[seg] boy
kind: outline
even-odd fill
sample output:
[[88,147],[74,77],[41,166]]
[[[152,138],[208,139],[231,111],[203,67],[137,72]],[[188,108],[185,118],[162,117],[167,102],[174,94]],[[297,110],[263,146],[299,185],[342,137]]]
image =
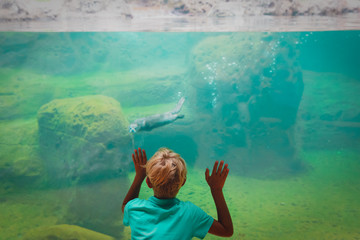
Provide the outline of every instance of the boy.
[[[222,190],[229,171],[227,163],[223,168],[224,162],[215,162],[211,176],[209,174],[209,169],[206,169],[205,176],[207,182],[210,187],[211,191],[217,210],[218,220],[213,219],[202,210],[190,202],[183,202],[177,199],[176,196],[181,187],[185,184],[187,171],[185,161],[176,153],[166,148],[160,148],[147,163],[146,151],[139,148],[132,156],[135,167],[136,174],[133,182],[123,202],[122,210],[124,214],[123,222],[126,227],[130,225],[131,231],[132,239],[161,239],[172,240],[177,239],[182,240],[196,237],[203,239],[208,232],[217,236],[230,237],[233,233],[233,226],[232,221]],[[154,196],[147,200],[143,200],[138,198],[142,182],[145,178],[149,188],[153,188]]]

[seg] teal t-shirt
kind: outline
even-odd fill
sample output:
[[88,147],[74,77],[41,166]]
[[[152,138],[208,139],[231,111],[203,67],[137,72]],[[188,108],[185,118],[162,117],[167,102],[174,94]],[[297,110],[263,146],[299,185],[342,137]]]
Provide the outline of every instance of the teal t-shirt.
[[144,239],[150,239],[185,240],[194,237],[202,239],[205,237],[212,224],[214,219],[197,206],[190,202],[183,202],[176,198],[168,199],[159,199],[153,196],[146,200],[137,198],[130,201],[125,206],[124,212],[123,225],[131,227],[131,239],[135,240]]

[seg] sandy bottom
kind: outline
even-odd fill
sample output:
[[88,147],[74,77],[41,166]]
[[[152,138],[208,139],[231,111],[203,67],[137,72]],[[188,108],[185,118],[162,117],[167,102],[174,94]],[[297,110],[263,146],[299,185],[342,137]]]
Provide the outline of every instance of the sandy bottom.
[[[274,239],[278,240],[315,239],[320,240],[345,239],[360,240],[360,153],[352,151],[315,151],[303,153],[303,158],[309,165],[309,170],[301,175],[290,178],[274,180],[262,180],[237,176],[231,172],[226,183],[224,191],[234,223],[235,231],[233,239]],[[63,189],[61,190],[26,190],[0,196],[0,239],[20,239],[29,230],[39,226],[48,226],[57,224],[65,213],[68,202],[64,200],[72,189]],[[178,194],[178,199],[191,201],[216,218],[216,210],[209,190],[204,179],[204,171],[197,169],[189,169],[188,181]],[[144,183],[140,197],[145,198],[151,196],[151,192],[146,188]],[[129,239],[130,229],[125,227],[123,239]],[[116,179],[103,183],[108,186],[112,184],[115,186],[119,184]],[[205,239],[217,239],[219,238],[209,235]],[[130,173],[128,177],[132,179],[134,174]]]

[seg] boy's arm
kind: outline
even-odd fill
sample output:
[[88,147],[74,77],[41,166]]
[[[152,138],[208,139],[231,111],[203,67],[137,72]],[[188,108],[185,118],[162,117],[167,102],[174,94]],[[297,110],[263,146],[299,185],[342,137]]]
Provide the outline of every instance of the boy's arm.
[[208,232],[215,235],[225,237],[229,237],[233,235],[233,226],[231,216],[226,203],[223,193],[222,189],[229,173],[228,164],[225,164],[224,169],[223,168],[224,161],[220,162],[219,169],[218,166],[218,161],[216,161],[213,168],[211,176],[209,176],[209,169],[206,169],[205,176],[207,182],[210,187],[211,191],[217,210],[218,220],[214,220],[214,221]]
[[140,192],[141,185],[146,176],[146,170],[145,166],[147,161],[146,153],[145,150],[141,150],[139,147],[138,152],[135,148],[135,154],[132,154],[132,158],[134,163],[135,169],[136,174],[132,184],[125,198],[124,199],[122,206],[122,212],[124,212],[125,205],[130,201],[138,197]]

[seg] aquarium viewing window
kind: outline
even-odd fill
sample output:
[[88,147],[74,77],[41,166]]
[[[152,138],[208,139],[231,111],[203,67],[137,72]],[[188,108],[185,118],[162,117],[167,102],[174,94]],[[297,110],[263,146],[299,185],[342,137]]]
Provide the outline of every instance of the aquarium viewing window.
[[[169,147],[180,154],[187,163],[187,181],[176,197],[182,201],[190,201],[216,219],[217,213],[204,173],[218,159],[229,164],[230,171],[224,187],[224,194],[234,223],[234,234],[230,239],[303,240],[360,239],[360,67],[360,0],[341,1],[329,0],[318,1],[242,0],[219,1],[169,0],[152,1],[142,0],[0,0],[0,239],[10,240],[73,239],[131,239],[131,230],[124,226],[121,205],[135,175],[131,154],[138,147],[145,149],[149,158],[161,147]],[[139,198],[149,199],[154,193],[143,182]],[[221,239],[208,233],[204,239]]]

